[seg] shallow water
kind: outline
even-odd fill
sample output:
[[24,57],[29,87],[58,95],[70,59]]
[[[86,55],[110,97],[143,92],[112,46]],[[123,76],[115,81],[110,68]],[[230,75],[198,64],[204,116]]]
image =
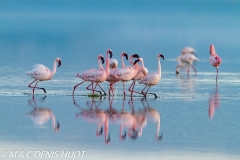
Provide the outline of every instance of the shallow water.
[[[99,159],[147,159],[240,159],[240,145],[239,88],[239,67],[240,57],[238,53],[239,45],[239,1],[151,1],[94,1],[72,1],[62,0],[58,1],[4,0],[0,3],[0,111],[2,115],[0,119],[0,158],[28,158],[51,159],[55,158],[68,159],[75,153],[72,158]],[[125,100],[122,95],[122,84],[118,83],[114,85],[115,97],[106,96],[93,98],[89,97],[90,92],[85,89],[89,84],[85,83],[78,87],[73,98],[72,93],[73,86],[81,81],[74,75],[87,69],[97,67],[97,54],[104,54],[108,48],[112,49],[114,58],[119,60],[121,52],[125,51],[130,55],[137,52],[144,59],[144,63],[150,72],[157,71],[157,62],[156,55],[161,52],[165,57],[165,61],[161,60],[162,70],[162,77],[160,83],[150,89],[150,92],[158,94],[156,100],[151,94],[145,99],[140,95],[135,94],[132,98],[128,94]],[[31,89],[26,86],[33,80],[26,73],[37,63],[42,63],[51,69],[53,61],[56,57],[60,57],[63,63],[51,81],[39,82],[39,86],[44,87],[47,91],[47,95],[41,90],[36,90],[33,98]],[[186,46],[191,46],[197,50],[197,55],[200,60],[195,66],[198,72],[196,76],[192,71],[188,76],[186,70],[182,70],[178,76],[175,75],[176,57],[180,54],[180,50]],[[219,77],[216,84],[215,70],[208,62],[209,44],[214,44],[217,52],[221,57],[223,62],[219,68]],[[125,126],[120,134],[121,124],[125,124],[127,120],[122,118],[123,112],[127,115],[132,123],[138,118],[138,129],[134,129],[133,125]],[[105,82],[100,85],[107,91],[110,84]],[[136,83],[135,89],[139,91],[144,87]],[[97,123],[103,124],[102,136]],[[126,86],[132,84],[127,81]],[[159,119],[159,130],[157,129]],[[108,131],[106,127],[108,121]]]

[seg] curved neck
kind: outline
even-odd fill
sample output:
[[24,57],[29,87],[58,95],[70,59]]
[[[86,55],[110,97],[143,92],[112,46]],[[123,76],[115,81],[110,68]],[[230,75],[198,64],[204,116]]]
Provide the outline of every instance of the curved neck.
[[51,73],[51,77],[49,78],[52,78],[55,74],[57,69],[56,64],[56,60],[54,60],[53,67]]
[[160,127],[160,117],[158,121],[157,120],[156,129],[156,137],[160,136],[159,135]]
[[133,60],[132,62],[133,57],[129,57],[131,58],[129,60],[130,64],[134,65],[135,67],[139,67],[138,66],[137,62],[135,65],[134,64]]
[[160,78],[161,76],[161,70],[160,57],[158,57],[158,68],[157,73],[159,76]]
[[109,140],[108,135],[109,121],[108,117],[106,115],[106,118],[104,122],[104,133],[105,141],[107,144]]
[[56,127],[56,120],[54,114],[51,112],[52,126],[52,127],[55,131]]

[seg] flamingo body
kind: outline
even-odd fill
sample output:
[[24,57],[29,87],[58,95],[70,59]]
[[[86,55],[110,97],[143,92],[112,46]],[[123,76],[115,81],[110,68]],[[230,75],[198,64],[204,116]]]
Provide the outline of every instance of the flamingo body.
[[211,44],[210,47],[210,54],[209,61],[211,65],[215,67],[217,72],[216,79],[217,81],[218,73],[218,68],[221,63],[222,63],[222,59],[218,56],[216,52],[213,44]]

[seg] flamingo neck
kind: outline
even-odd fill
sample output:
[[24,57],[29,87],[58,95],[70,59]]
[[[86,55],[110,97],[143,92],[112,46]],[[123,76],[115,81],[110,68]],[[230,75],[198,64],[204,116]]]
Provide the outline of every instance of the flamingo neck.
[[106,118],[104,122],[104,133],[105,141],[107,144],[108,138],[108,132],[109,124],[109,120],[107,116],[106,117]]
[[129,61],[131,65],[132,64],[133,65],[139,67],[138,66],[137,62],[135,65],[134,64],[133,60],[132,62],[133,57],[130,57]]
[[157,73],[160,78],[161,76],[161,70],[160,57],[158,57],[158,68]]
[[107,75],[109,75],[110,71],[109,61],[108,52],[106,54],[106,67],[105,72],[106,70]]
[[51,72],[50,79],[55,75],[57,69],[56,64],[56,60],[54,60],[53,67]]
[[100,57],[98,60],[98,64],[100,69],[104,69],[101,62],[100,61]]
[[122,68],[126,67],[125,66],[124,62],[124,58],[125,57],[121,56],[122,64]]

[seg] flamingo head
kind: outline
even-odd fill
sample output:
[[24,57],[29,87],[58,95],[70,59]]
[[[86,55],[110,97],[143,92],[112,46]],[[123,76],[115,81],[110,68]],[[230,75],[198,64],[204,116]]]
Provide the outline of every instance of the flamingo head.
[[197,51],[191,47],[184,47],[181,51],[182,54],[191,53],[189,54],[193,54]]
[[106,144],[109,144],[110,142],[110,135],[108,135],[108,137],[105,141]]
[[132,129],[132,135],[130,135],[130,132],[128,133],[130,138],[134,140],[137,139],[138,135],[138,131],[136,131],[133,127]]
[[120,137],[120,140],[125,140],[126,138],[126,131],[123,136],[122,134]]
[[58,62],[58,67],[62,66],[61,65],[61,59],[60,58],[56,58],[56,62]]
[[137,58],[139,59],[135,60],[134,65],[140,61],[142,62],[144,60],[141,58]]
[[139,58],[139,55],[138,54],[134,54],[130,56],[134,58]]
[[164,55],[160,54],[158,54],[157,57],[161,57],[164,61]]
[[156,139],[157,141],[161,141],[163,137],[163,134],[159,135],[161,136],[156,136]]
[[112,52],[110,48],[109,50],[108,48],[107,53],[110,54],[110,58],[112,58]]
[[213,44],[211,44],[210,47],[210,55],[212,55],[216,54],[215,49]]
[[121,57],[124,56],[126,57],[126,60],[128,60],[128,56],[126,52],[122,52]]
[[59,132],[60,128],[60,124],[57,120],[57,123],[54,129],[55,132]]
[[103,65],[104,63],[104,57],[100,54],[99,53],[98,60],[101,59]]

